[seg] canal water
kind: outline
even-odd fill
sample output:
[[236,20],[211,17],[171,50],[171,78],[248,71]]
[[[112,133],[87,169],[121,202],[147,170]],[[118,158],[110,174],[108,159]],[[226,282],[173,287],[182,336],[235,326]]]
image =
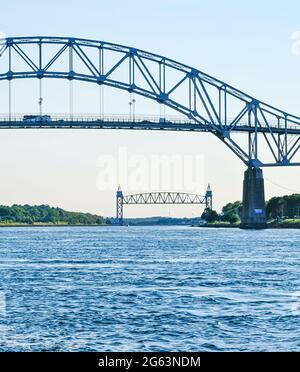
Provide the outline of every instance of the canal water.
[[241,231],[236,229],[214,229],[179,227],[120,227],[34,228],[0,228],[0,351],[239,351],[300,351],[300,230]]

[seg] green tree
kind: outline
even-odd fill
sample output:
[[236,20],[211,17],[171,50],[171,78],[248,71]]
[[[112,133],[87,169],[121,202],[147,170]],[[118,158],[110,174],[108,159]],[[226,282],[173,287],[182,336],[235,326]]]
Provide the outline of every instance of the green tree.
[[59,208],[54,208],[47,205],[34,206],[26,205],[21,206],[19,205],[13,205],[12,207],[0,206],[0,219],[5,220],[12,220],[19,223],[24,223],[31,224],[36,222],[41,223],[50,223],[57,224],[59,223],[91,225],[100,225],[105,223],[104,218],[100,216],[87,213],[83,213],[71,212],[65,211]]
[[268,202],[266,208],[267,218],[269,219],[286,218],[290,218],[299,217],[300,213],[300,194],[294,194],[289,196],[277,197],[271,198]]
[[211,223],[218,221],[219,217],[218,213],[214,210],[211,210],[210,208],[206,208],[201,217],[201,219],[205,220],[206,222]]
[[0,218],[8,217],[11,216],[11,211],[9,207],[1,206],[0,207]]
[[222,210],[221,220],[225,222],[228,222],[232,224],[240,222],[241,218],[242,208],[242,203],[239,201],[237,201],[233,203],[229,203],[224,206]]

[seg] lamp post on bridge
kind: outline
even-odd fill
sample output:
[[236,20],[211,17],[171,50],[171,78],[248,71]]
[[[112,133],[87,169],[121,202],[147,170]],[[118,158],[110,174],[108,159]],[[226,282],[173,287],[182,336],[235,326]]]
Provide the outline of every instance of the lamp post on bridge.
[[38,102],[39,106],[39,113],[41,117],[43,113],[42,105],[43,105],[42,89],[42,80],[40,77],[39,82],[39,98]]
[[135,122],[135,107],[136,99],[134,98],[132,99],[130,99],[129,104],[130,120],[131,121]]
[[129,119],[131,122],[132,118],[132,106],[133,104],[131,100],[129,103],[129,115],[130,117]]
[[42,108],[43,98],[40,97],[38,102],[39,104],[39,112],[40,116],[42,116],[42,112],[43,112]]
[[133,122],[135,122],[135,106],[136,100],[134,97],[132,100],[133,117]]

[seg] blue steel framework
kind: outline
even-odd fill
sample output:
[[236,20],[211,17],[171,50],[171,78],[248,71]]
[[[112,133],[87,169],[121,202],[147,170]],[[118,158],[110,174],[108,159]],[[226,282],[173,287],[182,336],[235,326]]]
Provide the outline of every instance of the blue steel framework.
[[[0,115],[0,129],[56,129],[60,128],[71,129],[118,129],[151,130],[181,131],[204,132],[209,132],[208,128],[197,125],[189,120],[177,117],[170,116],[164,119],[158,116],[135,116],[134,120],[128,115],[101,115],[101,117],[88,114],[78,114],[73,116],[62,114],[51,114],[51,121],[33,121],[29,122],[24,121],[24,115]],[[249,133],[249,127],[242,122],[234,128],[234,133]],[[285,128],[272,125],[271,129],[274,135],[285,135]],[[288,130],[289,136],[295,136],[300,135],[300,127],[293,127]],[[263,134],[267,134],[270,130],[265,127],[257,128],[258,133]]]
[[[266,104],[235,88],[196,69],[165,57],[134,48],[100,41],[63,37],[13,37],[0,41],[0,80],[8,80],[28,78],[53,78],[91,82],[100,85],[105,85],[141,95],[170,107],[185,116],[189,122],[188,130],[210,131],[223,142],[250,168],[258,168],[268,166],[287,166],[300,165],[296,158],[300,145],[300,118]],[[234,134],[242,127],[247,135],[247,141]],[[66,57],[68,62],[66,68],[55,66]],[[131,124],[132,129],[145,129],[145,125]],[[167,130],[173,130],[172,123],[160,126]],[[3,123],[3,127],[9,127],[10,117]],[[185,130],[184,124],[176,130]],[[22,61],[22,68],[18,69],[18,63]],[[40,127],[47,127],[45,123]]]
[[212,209],[212,200],[213,196],[212,191],[209,184],[205,196],[198,195],[185,193],[167,192],[159,192],[145,193],[129,195],[124,196],[120,186],[116,194],[116,214],[117,220],[119,225],[123,225],[123,221],[124,217],[123,208],[124,205],[184,205],[182,204],[191,205],[205,205],[205,209],[206,208]]
[[[184,64],[156,54],[130,47],[106,42],[68,37],[38,37],[11,37],[0,41],[0,80],[7,80],[9,84],[9,116],[0,120],[0,128],[84,128],[151,129],[203,131],[212,133],[230,148],[247,166],[244,181],[242,225],[246,228],[264,227],[266,218],[263,174],[261,168],[275,166],[300,166],[300,118],[262,102],[222,81]],[[185,123],[146,121],[136,121],[135,115],[128,120],[109,120],[103,118],[91,120],[73,117],[73,104],[70,98],[70,120],[59,119],[51,123],[42,122],[28,125],[20,118],[13,118],[11,111],[12,79],[40,78],[40,115],[42,111],[42,78],[68,79],[71,89],[73,80],[95,83],[100,86],[104,85],[140,95],[176,110],[186,118]],[[131,111],[135,112],[134,105]]]

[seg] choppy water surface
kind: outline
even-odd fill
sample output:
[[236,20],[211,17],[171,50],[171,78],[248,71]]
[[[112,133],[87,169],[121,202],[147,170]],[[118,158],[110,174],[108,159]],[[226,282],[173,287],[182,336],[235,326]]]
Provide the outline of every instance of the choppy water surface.
[[294,350],[300,351],[300,231],[290,230],[247,231],[172,227],[148,227],[136,228],[101,227],[92,228],[1,228],[0,234],[0,351],[7,351],[188,351],[247,350],[251,351]]

